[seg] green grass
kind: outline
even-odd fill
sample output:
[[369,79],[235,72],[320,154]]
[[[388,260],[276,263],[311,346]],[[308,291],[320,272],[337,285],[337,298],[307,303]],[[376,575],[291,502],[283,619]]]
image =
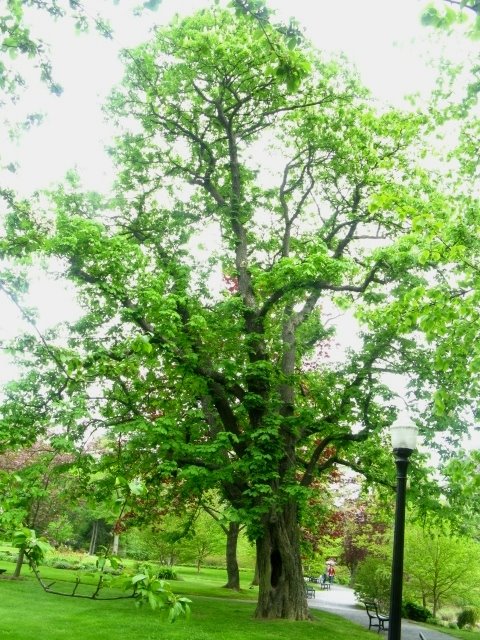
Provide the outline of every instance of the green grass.
[[[192,615],[190,621],[180,620],[173,624],[167,623],[162,614],[146,608],[138,609],[130,599],[111,602],[71,598],[46,594],[25,569],[25,576],[20,582],[4,578],[0,579],[0,639],[5,640],[119,640],[130,640],[135,637],[147,640],[280,640],[371,640],[371,634],[365,629],[328,613],[314,612],[314,620],[310,622],[266,621],[253,620],[255,592],[247,589],[240,594],[230,593],[220,588],[225,579],[225,572],[211,569],[204,570],[198,575],[187,568],[182,570],[182,580],[170,583],[175,591],[190,594],[192,601]],[[68,578],[78,572],[45,568],[42,572],[47,579]],[[0,567],[11,569],[10,563],[1,562]]]
[[[372,634],[365,628],[326,612],[313,611],[312,622],[258,621],[253,619],[257,591],[245,588],[239,594],[222,589],[226,576],[223,570],[204,568],[199,574],[193,567],[181,567],[177,569],[180,580],[170,582],[174,591],[192,597],[192,615],[190,621],[180,620],[173,624],[167,622],[162,613],[152,611],[147,607],[138,609],[132,600],[108,601],[94,601],[46,594],[31,575],[28,568],[24,567],[22,580],[15,581],[6,577],[0,578],[0,639],[6,640],[130,640],[135,637],[144,640],[263,640],[360,640],[371,640]],[[68,589],[80,572],[42,567],[42,575],[46,581],[57,581],[55,588]],[[480,640],[480,633],[431,627],[464,640]],[[242,572],[242,585],[248,587],[252,575]],[[10,575],[13,570],[13,563],[1,561],[0,568],[6,568]],[[95,582],[94,576],[82,575],[82,582]]]

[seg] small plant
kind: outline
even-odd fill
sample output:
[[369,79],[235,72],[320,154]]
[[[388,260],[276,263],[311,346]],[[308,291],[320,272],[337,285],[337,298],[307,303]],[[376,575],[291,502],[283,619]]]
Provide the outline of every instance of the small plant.
[[57,560],[50,563],[48,564],[54,568],[61,569],[76,569],[79,568],[73,565],[69,562],[65,560]]
[[158,572],[157,577],[162,580],[176,580],[177,578],[176,572],[171,568],[167,567],[162,567]]
[[190,606],[191,600],[182,596],[178,596],[171,591],[168,584],[158,578],[156,574],[149,571],[144,573],[140,573],[131,578],[131,583],[135,588],[135,597],[137,606],[141,606],[147,602],[152,609],[168,609],[168,618],[172,623],[181,616],[188,618],[190,614]]
[[407,618],[413,621],[424,622],[433,617],[431,611],[422,606],[412,602],[408,601],[403,606],[404,613]]
[[475,625],[479,617],[479,613],[477,608],[473,607],[464,607],[459,613],[457,617],[457,623],[459,628],[462,629],[468,626],[473,628]]

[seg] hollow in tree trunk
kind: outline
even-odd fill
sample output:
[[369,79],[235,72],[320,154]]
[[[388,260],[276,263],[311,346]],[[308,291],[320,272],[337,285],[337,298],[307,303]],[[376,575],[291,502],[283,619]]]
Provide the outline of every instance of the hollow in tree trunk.
[[255,617],[265,619],[278,618],[296,620],[305,620],[310,618],[309,614],[304,584],[301,560],[299,528],[297,520],[297,505],[293,502],[288,502],[281,511],[269,514],[264,521],[263,534],[257,541],[257,560],[259,575],[259,597]]
[[237,558],[237,545],[240,528],[240,524],[236,522],[229,522],[227,533],[226,546],[226,557],[227,579],[226,588],[239,591],[240,589],[240,579],[239,568]]

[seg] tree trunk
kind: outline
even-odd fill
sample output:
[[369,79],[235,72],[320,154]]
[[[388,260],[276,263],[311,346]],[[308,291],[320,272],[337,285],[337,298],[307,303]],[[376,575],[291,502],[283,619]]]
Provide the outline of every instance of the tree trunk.
[[309,614],[304,583],[300,552],[299,531],[297,519],[297,505],[293,502],[288,502],[279,513],[272,513],[265,519],[263,535],[257,541],[257,559],[259,575],[259,597],[255,617],[263,619],[278,618],[296,620],[305,620],[310,618]]
[[227,533],[226,548],[226,557],[227,579],[227,583],[223,586],[226,588],[238,591],[240,590],[240,579],[239,568],[237,558],[237,545],[240,528],[240,524],[236,522],[229,522]]
[[98,519],[93,522],[88,554],[90,555],[94,555],[96,550],[98,533],[99,523]]
[[116,556],[117,554],[118,556],[119,548],[119,534],[115,533],[113,537],[112,550],[112,554]]
[[21,572],[25,555],[25,553],[23,549],[19,549],[18,556],[15,568],[13,575],[14,579],[20,577]]
[[258,561],[258,557],[256,553],[255,564],[254,574],[250,587],[251,588],[259,585],[259,580]]

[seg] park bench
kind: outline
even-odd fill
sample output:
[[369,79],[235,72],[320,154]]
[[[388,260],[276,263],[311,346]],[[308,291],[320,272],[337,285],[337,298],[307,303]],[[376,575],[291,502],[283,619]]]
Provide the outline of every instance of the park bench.
[[330,590],[331,584],[330,580],[328,578],[324,573],[319,580],[320,588],[324,590]]
[[7,569],[0,569],[0,575],[4,573],[6,573]]
[[364,601],[364,606],[365,604],[367,614],[369,618],[369,630],[372,628],[377,628],[377,632],[384,631],[386,630],[385,626],[385,622],[389,622],[389,615],[386,615],[379,612],[377,604],[375,601]]
[[305,584],[305,589],[307,598],[315,598],[315,590],[311,585]]

